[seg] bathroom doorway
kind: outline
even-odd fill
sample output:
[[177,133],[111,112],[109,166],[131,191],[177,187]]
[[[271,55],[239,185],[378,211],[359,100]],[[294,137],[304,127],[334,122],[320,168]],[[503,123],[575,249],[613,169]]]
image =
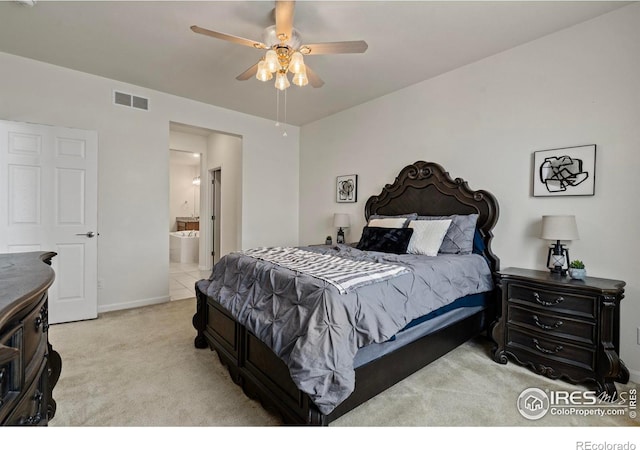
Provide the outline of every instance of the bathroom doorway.
[[170,149],[170,178],[169,182],[170,198],[170,219],[169,242],[170,268],[170,300],[176,300],[194,297],[195,293],[194,286],[196,281],[202,278],[199,268],[200,228],[200,211],[202,154],[197,147],[193,147],[189,150]]
[[[195,296],[195,281],[209,277],[214,264],[226,254],[241,249],[242,233],[242,136],[170,121],[169,139],[170,150],[179,150],[183,152],[200,155],[199,168],[200,184],[192,199],[178,197],[174,206],[170,207],[170,232],[178,232],[178,221],[174,218],[193,215],[197,222],[198,255],[197,263],[179,264],[170,262],[170,299],[175,300],[182,298],[191,298]],[[181,235],[174,238],[174,257],[179,243],[181,252],[189,244],[188,239],[195,239],[196,230],[180,230]],[[181,223],[180,228],[188,226]],[[177,243],[178,238],[184,239]],[[183,209],[177,211],[173,208]]]

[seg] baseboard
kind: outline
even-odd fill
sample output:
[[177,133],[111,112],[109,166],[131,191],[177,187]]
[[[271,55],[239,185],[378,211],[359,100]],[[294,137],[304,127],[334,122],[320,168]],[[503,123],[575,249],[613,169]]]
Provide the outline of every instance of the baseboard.
[[98,313],[101,313],[115,311],[129,309],[169,302],[170,300],[170,296],[163,296],[159,297],[142,299],[124,303],[111,304],[105,305],[100,305],[98,308]]

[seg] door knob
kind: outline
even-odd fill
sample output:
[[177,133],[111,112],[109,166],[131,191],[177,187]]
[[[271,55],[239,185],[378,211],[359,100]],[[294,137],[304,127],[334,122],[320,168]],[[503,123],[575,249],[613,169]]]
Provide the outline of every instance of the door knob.
[[96,234],[92,231],[90,231],[86,233],[80,233],[75,235],[81,236],[85,236],[89,238],[93,238]]

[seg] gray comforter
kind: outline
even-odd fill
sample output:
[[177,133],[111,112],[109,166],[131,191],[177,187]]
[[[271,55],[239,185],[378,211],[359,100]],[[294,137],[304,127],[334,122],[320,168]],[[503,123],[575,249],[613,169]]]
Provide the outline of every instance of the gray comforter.
[[220,303],[242,324],[276,353],[288,366],[293,380],[300,390],[308,394],[322,413],[328,414],[354,391],[355,381],[353,359],[358,349],[371,343],[387,341],[412,320],[445,305],[462,296],[491,290],[493,286],[490,269],[481,255],[440,255],[435,257],[366,252],[344,245],[332,246],[302,247],[306,250],[336,255],[357,260],[369,260],[403,265],[409,268],[410,272],[387,280],[360,287],[352,292],[342,294],[328,282],[238,253],[232,253],[223,257],[214,267],[210,279],[199,281],[199,289]]

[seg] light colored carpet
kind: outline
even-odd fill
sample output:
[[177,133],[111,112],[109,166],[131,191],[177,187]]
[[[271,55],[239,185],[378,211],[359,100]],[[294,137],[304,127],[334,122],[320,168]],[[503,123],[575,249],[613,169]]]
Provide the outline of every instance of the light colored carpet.
[[[195,298],[151,306],[102,314],[96,320],[54,325],[50,326],[50,341],[62,358],[62,374],[53,394],[57,404],[57,414],[50,423],[51,427],[121,426],[156,427],[266,426],[281,425],[280,419],[264,410],[259,403],[246,397],[239,386],[234,384],[213,351],[193,347],[194,332],[191,322],[195,309]],[[511,362],[506,365],[496,364],[490,357],[491,344],[483,337],[463,345],[332,423],[336,427],[377,426],[456,426],[479,427],[510,426],[524,427],[543,426],[638,426],[640,422],[624,417],[546,416],[536,422],[523,418],[516,409],[517,398],[524,389],[531,387],[553,390],[576,390],[582,388],[539,376]],[[635,386],[623,385],[618,390],[628,390]]]

